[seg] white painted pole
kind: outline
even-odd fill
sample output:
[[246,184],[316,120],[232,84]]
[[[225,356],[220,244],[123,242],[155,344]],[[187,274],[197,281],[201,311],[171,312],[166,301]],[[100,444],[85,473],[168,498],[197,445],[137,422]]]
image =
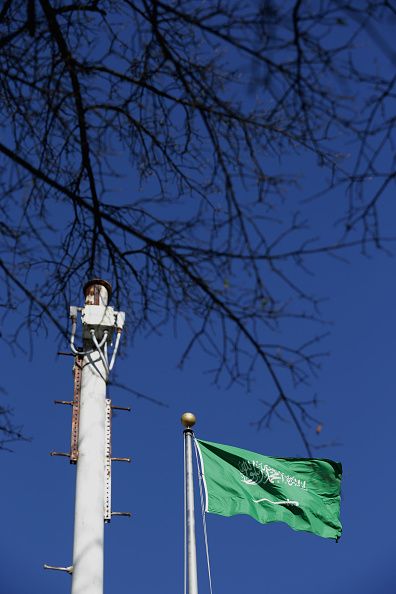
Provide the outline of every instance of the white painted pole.
[[104,536],[104,494],[105,460],[105,414],[106,380],[107,373],[98,352],[94,350],[92,354],[85,356],[83,362],[80,405],[78,452],[76,487],[72,582],[72,594],[103,594]]
[[108,376],[108,364],[96,337],[105,337],[102,343],[106,340],[110,322],[106,319],[106,311],[114,311],[107,306],[111,290],[110,284],[97,279],[85,285],[86,306],[83,312],[83,324],[87,325],[83,334],[85,355],[83,359],[81,383],[79,422],[78,453],[76,484],[72,583],[72,594],[103,594],[104,546],[105,475],[106,463],[106,387]]
[[198,594],[197,564],[196,555],[195,521],[194,500],[193,469],[192,455],[193,445],[193,431],[189,428],[195,424],[195,416],[191,413],[184,413],[182,417],[182,422],[186,429],[184,430],[185,452],[185,487],[186,515],[185,520],[186,524],[187,550],[187,572],[188,594]]

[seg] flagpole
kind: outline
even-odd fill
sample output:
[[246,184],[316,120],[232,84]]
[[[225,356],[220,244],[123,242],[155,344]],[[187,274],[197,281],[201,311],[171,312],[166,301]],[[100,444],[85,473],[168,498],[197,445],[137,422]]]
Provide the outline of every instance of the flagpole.
[[184,469],[185,475],[185,522],[187,542],[185,544],[187,547],[187,556],[188,594],[198,594],[197,564],[196,557],[195,523],[194,504],[193,468],[192,457],[194,433],[191,428],[195,424],[196,420],[195,415],[191,413],[183,413],[181,420],[184,427],[185,465]]

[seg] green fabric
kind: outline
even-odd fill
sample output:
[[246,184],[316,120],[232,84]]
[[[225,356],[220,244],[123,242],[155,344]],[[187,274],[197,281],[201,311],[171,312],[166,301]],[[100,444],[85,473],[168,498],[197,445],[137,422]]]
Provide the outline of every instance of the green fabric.
[[286,522],[294,530],[308,531],[323,537],[339,539],[342,529],[339,516],[340,512],[340,487],[342,472],[342,464],[325,459],[287,458],[270,457],[234,447],[201,440],[196,440],[201,456],[206,492],[206,511],[226,516],[246,514],[264,524],[276,521]]

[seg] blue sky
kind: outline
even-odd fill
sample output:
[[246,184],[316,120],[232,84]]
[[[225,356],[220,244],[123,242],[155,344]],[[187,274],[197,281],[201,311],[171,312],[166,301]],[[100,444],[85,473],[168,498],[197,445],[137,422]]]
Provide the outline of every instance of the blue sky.
[[[313,450],[315,455],[341,461],[344,469],[341,514],[344,532],[339,544],[277,524],[262,526],[248,517],[226,518],[208,515],[207,521],[214,593],[250,592],[308,594],[393,594],[396,590],[394,564],[393,497],[396,487],[396,474],[393,470],[395,402],[394,360],[396,351],[395,272],[394,258],[370,248],[370,257],[362,257],[357,249],[349,253],[349,264],[324,256],[311,259],[312,276],[303,277],[304,286],[327,299],[321,307],[330,335],[322,346],[329,353],[316,380],[296,393],[296,398],[311,399],[317,393],[319,404],[315,414],[324,422],[321,436],[309,435],[314,445],[329,444],[326,448]],[[214,364],[203,352],[194,352],[181,372],[176,365],[188,339],[185,328],[181,325],[176,336],[171,326],[164,326],[157,335],[138,335],[133,342],[124,342],[115,369],[118,381],[164,402],[164,407],[109,387],[109,395],[115,404],[132,407],[132,413],[119,413],[113,421],[113,455],[132,457],[132,464],[113,465],[113,511],[132,511],[132,519],[116,518],[105,529],[105,593],[110,594],[134,594],[174,593],[183,591],[183,451],[181,414],[189,409],[197,415],[196,436],[275,456],[302,456],[307,455],[293,425],[275,420],[270,429],[257,431],[253,425],[264,412],[260,399],[272,400],[275,391],[263,369],[258,371],[251,393],[236,385],[227,390],[214,387],[209,370]],[[35,336],[32,358],[10,350],[0,342],[3,371],[0,384],[7,392],[2,398],[15,409],[15,419],[32,439],[30,443],[16,443],[13,453],[0,453],[1,475],[0,505],[3,512],[0,551],[0,594],[67,594],[70,590],[70,576],[42,570],[43,563],[68,566],[72,560],[75,469],[66,459],[49,457],[50,450],[68,451],[70,436],[70,409],[52,404],[54,399],[73,399],[72,357],[57,357],[57,351],[69,348],[53,331]],[[341,188],[325,199],[308,204],[313,223],[313,234],[325,239],[346,197]],[[285,210],[291,211],[298,201],[319,187],[325,174],[307,158],[289,157],[285,172],[292,170],[306,179]],[[198,496],[196,488],[198,556],[200,593],[209,593]],[[382,212],[383,234],[393,234],[396,210],[391,189],[387,191]],[[296,324],[288,325],[289,341],[301,342],[301,328]],[[120,196],[131,186],[131,174],[126,172],[125,181],[117,180]],[[127,310],[127,324],[133,321]]]
[[[396,483],[393,467],[395,402],[394,398],[395,308],[394,259],[379,253],[368,259],[354,255],[350,265],[331,260],[316,273],[315,282],[329,299],[324,306],[326,317],[335,322],[326,345],[331,352],[316,382],[307,391],[307,396],[318,393],[320,401],[319,414],[325,425],[319,441],[342,444],[317,451],[317,455],[343,461],[344,471],[342,494],[343,536],[338,544],[308,534],[298,533],[281,524],[263,526],[246,517],[227,518],[207,516],[214,592],[264,591],[269,592],[364,594],[377,593],[390,594],[395,591],[392,518],[389,512]],[[210,377],[203,372],[209,363],[202,355],[191,359],[184,373],[175,368],[183,339],[165,331],[163,336],[144,338],[123,347],[123,357],[117,361],[118,380],[163,400],[169,407],[160,407],[117,390],[110,390],[114,403],[133,406],[133,413],[119,413],[113,424],[114,454],[133,457],[132,465],[113,465],[113,510],[131,510],[133,519],[114,519],[106,528],[106,591],[118,594],[183,591],[183,520],[182,429],[179,418],[184,410],[193,410],[197,416],[196,434],[205,439],[232,444],[270,455],[287,456],[304,455],[303,447],[291,425],[275,422],[271,429],[258,432],[250,425],[263,411],[256,395],[269,388],[264,377],[251,396],[236,388],[224,392],[210,385]],[[75,469],[66,459],[49,457],[49,450],[68,450],[70,428],[70,409],[53,405],[51,400],[72,398],[71,357],[57,358],[58,338],[37,336],[32,361],[3,349],[3,382],[18,419],[33,442],[16,444],[14,453],[1,453],[3,479],[0,500],[3,511],[1,549],[1,592],[5,594],[69,593],[70,576],[42,570],[42,563],[65,565],[71,564]],[[208,592],[201,524],[197,513],[200,592]]]

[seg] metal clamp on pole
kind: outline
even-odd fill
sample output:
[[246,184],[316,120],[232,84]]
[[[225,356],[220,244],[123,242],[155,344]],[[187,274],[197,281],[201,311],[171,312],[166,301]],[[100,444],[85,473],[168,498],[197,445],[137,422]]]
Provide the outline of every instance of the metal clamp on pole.
[[130,463],[131,462],[131,458],[129,457],[113,457],[112,456],[111,461],[126,462]]
[[131,517],[132,515],[132,513],[130,512],[111,512],[111,516],[118,516]]

